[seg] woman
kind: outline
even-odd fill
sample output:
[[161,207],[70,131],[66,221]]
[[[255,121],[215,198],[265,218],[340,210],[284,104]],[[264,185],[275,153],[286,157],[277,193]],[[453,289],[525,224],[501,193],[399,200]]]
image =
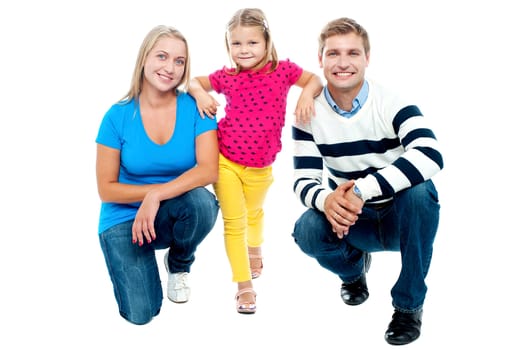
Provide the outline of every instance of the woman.
[[99,238],[121,316],[133,324],[146,324],[160,312],[163,294],[154,250],[168,248],[164,260],[168,275],[167,297],[174,302],[186,302],[189,297],[188,274],[195,259],[194,251],[214,226],[219,208],[215,196],[204,187],[216,181],[218,174],[217,122],[213,119],[200,117],[194,99],[179,88],[188,86],[190,74],[190,63],[187,41],[177,29],[158,25],[147,34],[139,51],[129,92],[108,110],[101,123],[97,138],[97,155],[96,170],[98,190],[102,202],[99,223]]

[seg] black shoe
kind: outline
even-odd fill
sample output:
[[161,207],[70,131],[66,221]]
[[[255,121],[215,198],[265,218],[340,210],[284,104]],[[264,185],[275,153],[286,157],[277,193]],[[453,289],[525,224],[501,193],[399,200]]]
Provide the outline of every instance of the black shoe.
[[402,312],[395,310],[391,321],[385,334],[385,340],[392,345],[403,345],[411,343],[419,337],[422,320],[422,310],[416,311],[418,312],[408,313]]
[[350,305],[359,305],[366,301],[369,296],[369,294],[366,282],[365,273],[358,280],[352,283],[343,283],[341,287],[341,297],[344,303]]
[[351,283],[343,283],[341,287],[341,297],[344,303],[350,305],[360,305],[368,299],[369,295],[365,274],[368,272],[370,266],[371,260],[371,253],[364,253],[364,271],[360,278],[356,281]]

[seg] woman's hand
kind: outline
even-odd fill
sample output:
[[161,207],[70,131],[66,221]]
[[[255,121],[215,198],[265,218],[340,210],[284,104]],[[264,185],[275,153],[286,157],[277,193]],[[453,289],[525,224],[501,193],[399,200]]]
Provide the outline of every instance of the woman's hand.
[[138,243],[140,247],[143,245],[145,240],[149,243],[156,239],[156,235],[154,227],[154,223],[160,204],[159,197],[157,191],[153,190],[146,194],[137,212],[132,228],[132,243]]

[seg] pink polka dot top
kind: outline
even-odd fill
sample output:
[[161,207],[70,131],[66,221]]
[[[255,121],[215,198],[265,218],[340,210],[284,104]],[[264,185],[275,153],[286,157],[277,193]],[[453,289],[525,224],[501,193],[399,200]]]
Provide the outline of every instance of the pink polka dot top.
[[226,73],[234,70],[226,67],[209,75],[212,88],[218,93],[224,95],[226,100],[225,116],[218,121],[218,133],[219,147],[221,154],[230,160],[242,165],[261,168],[272,164],[282,147],[281,139],[282,129],[285,123],[287,96],[291,86],[297,82],[303,70],[297,65],[287,60],[280,60],[276,71],[268,73],[271,64],[269,63],[259,71],[242,71],[236,75]]

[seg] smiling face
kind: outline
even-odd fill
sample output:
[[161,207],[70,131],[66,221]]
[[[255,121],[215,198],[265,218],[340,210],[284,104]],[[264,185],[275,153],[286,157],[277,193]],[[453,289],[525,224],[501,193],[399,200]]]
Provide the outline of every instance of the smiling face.
[[247,70],[256,67],[266,56],[266,41],[263,33],[260,27],[256,26],[238,26],[229,32],[228,39],[228,43],[229,53],[233,62],[240,66],[242,70]]
[[154,88],[162,92],[172,91],[180,83],[184,76],[187,57],[186,45],[182,40],[171,37],[164,37],[159,39],[147,56],[144,65],[144,84]]
[[319,58],[320,67],[323,69],[324,75],[327,81],[329,90],[333,96],[338,93],[352,93],[356,96],[364,81],[366,68],[369,62],[369,56],[366,52],[364,47],[363,40],[358,34],[351,32],[351,33],[340,35],[332,35],[326,39],[324,48]]

